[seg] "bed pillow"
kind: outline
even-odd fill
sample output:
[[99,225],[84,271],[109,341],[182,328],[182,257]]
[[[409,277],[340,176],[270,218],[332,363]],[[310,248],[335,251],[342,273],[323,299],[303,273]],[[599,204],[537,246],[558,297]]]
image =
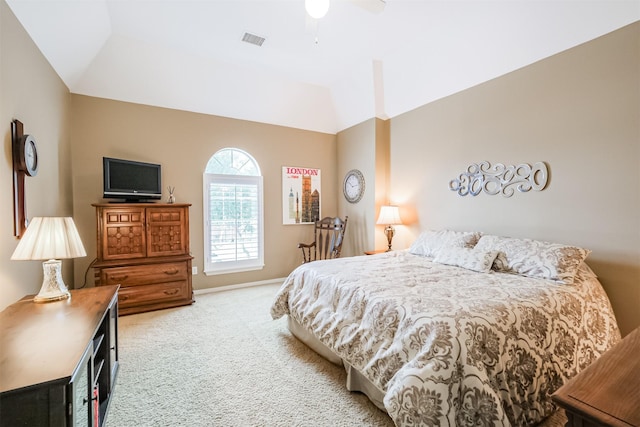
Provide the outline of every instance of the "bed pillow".
[[484,251],[474,248],[446,247],[442,247],[438,252],[433,261],[433,262],[460,267],[478,272],[486,273],[490,272],[493,264],[498,254],[497,250]]
[[481,235],[479,232],[465,232],[449,230],[439,230],[437,231],[429,230],[421,233],[408,251],[413,254],[428,257],[435,257],[440,249],[444,247],[455,247],[460,248],[464,247],[471,248],[477,243]]
[[571,284],[580,266],[591,251],[579,247],[528,239],[513,238],[489,235],[485,235],[480,238],[475,248],[481,251],[495,250],[499,251],[492,268],[497,271],[550,280],[563,284]]

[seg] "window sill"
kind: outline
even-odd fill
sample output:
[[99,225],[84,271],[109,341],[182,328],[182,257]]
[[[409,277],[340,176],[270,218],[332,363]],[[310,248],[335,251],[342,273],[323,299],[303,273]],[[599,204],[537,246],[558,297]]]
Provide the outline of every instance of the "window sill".
[[212,270],[205,270],[203,275],[210,276],[235,273],[254,271],[264,269],[264,264],[259,265],[247,267],[239,267],[226,269]]

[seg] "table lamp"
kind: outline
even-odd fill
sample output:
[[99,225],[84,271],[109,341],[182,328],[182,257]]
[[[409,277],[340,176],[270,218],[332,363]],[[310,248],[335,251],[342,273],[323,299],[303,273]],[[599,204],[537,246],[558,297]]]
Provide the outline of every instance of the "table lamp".
[[61,267],[62,263],[59,259],[85,257],[86,253],[73,220],[71,217],[35,217],[30,222],[24,235],[21,239],[10,260],[45,260],[43,264],[44,279],[40,291],[34,299],[37,303],[63,300],[71,296],[62,278]]
[[396,231],[392,225],[402,224],[399,214],[398,206],[388,205],[381,207],[379,216],[376,223],[377,224],[387,225],[384,231],[388,241],[388,247],[387,251],[392,251],[392,240]]

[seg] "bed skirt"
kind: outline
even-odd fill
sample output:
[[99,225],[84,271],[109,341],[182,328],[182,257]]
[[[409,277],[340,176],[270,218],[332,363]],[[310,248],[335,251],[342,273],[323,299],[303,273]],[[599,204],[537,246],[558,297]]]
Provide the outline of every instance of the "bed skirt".
[[350,365],[317,339],[314,335],[307,331],[297,322],[290,317],[292,316],[287,316],[288,322],[288,328],[293,335],[314,351],[332,363],[344,367],[347,374],[346,385],[347,390],[360,392],[364,394],[380,409],[386,413],[386,410],[383,403],[384,393],[375,386],[356,369]]
[[[292,319],[291,316],[287,316],[287,320],[288,328],[295,337],[321,356],[334,364],[344,367],[347,374],[346,383],[346,388],[350,391],[355,391],[360,392],[366,395],[372,403],[376,405],[382,411],[387,412],[383,403],[384,393],[375,386],[358,371],[338,356],[330,349],[322,343],[313,335],[302,327],[299,323]],[[567,424],[567,419],[563,410],[559,409],[554,413],[540,423],[537,427],[563,427]]]

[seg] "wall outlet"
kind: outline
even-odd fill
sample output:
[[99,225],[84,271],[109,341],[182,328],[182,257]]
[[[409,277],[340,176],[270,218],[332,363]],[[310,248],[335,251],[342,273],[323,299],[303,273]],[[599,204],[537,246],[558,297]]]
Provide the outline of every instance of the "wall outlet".
[[192,269],[192,275],[196,275],[198,274],[198,270],[197,266],[193,266]]

